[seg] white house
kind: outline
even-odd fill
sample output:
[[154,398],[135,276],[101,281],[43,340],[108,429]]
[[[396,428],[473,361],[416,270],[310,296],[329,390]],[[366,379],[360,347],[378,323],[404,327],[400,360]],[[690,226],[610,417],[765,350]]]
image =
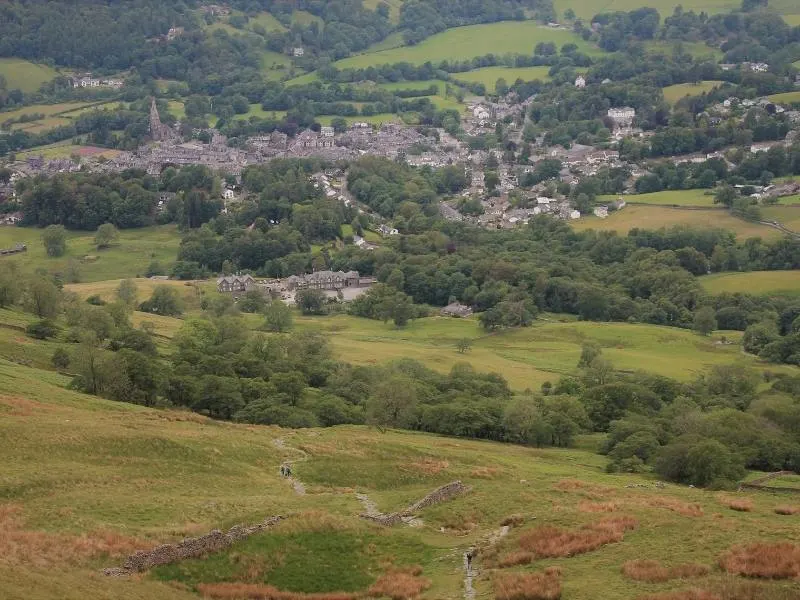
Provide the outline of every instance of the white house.
[[582,216],[581,215],[580,211],[576,210],[572,210],[569,215],[570,219],[578,219]]
[[593,213],[593,214],[599,218],[603,218],[603,219],[608,217],[608,207],[606,206],[599,206],[594,208]]
[[636,114],[635,109],[631,107],[620,107],[618,108],[610,108],[607,113],[608,117],[612,119],[619,127],[630,127]]
[[577,88],[582,89],[586,87],[586,79],[579,75],[576,79],[573,85]]
[[398,235],[399,231],[395,228],[390,227],[382,224],[378,228],[379,233],[383,235]]
[[304,48],[302,47],[295,47],[292,49],[292,53],[294,57],[303,57],[304,55]]
[[224,200],[233,200],[235,197],[233,190],[227,188],[222,191],[222,196]]
[[322,126],[320,130],[322,137],[327,137],[331,138],[334,137],[334,128],[330,126]]

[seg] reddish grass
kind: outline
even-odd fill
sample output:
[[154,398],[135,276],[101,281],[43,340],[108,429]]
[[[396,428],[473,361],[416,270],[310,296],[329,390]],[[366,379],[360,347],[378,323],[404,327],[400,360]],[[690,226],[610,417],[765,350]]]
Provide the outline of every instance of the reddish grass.
[[655,594],[649,594],[637,597],[637,600],[723,600],[720,596],[709,591],[700,589],[689,589],[680,591]]
[[574,479],[562,479],[553,487],[558,490],[568,492],[577,492],[587,497],[594,498],[598,498],[614,492],[614,488],[611,488]]
[[513,573],[497,575],[494,580],[495,600],[559,600],[561,596],[561,590],[560,573],[552,571],[543,573]]
[[656,508],[663,508],[684,516],[697,517],[703,516],[703,509],[698,503],[687,503],[671,498],[660,496],[647,499],[647,505]]
[[714,590],[700,589],[690,589],[679,591],[639,596],[636,600],[798,600],[800,596],[797,591],[786,589],[780,589],[773,586],[767,586],[750,582],[743,582],[733,579],[714,586]]
[[783,506],[779,506],[774,509],[774,513],[781,515],[794,515],[800,513],[800,506],[796,505],[785,505]]
[[417,597],[424,591],[430,587],[430,581],[426,578],[420,577],[422,570],[420,566],[415,566],[403,569],[396,569],[388,572],[379,578],[368,590],[368,594],[375,598],[380,598],[387,597],[393,600],[408,600]]
[[143,549],[149,548],[151,544],[110,531],[93,531],[80,536],[25,530],[21,507],[14,505],[0,505],[0,562],[12,565],[25,564],[44,568],[59,564],[74,564],[88,558],[97,557],[121,557]]
[[496,475],[500,474],[502,471],[501,469],[492,467],[479,467],[471,470],[471,476],[478,478],[487,479],[494,479]]
[[436,460],[431,458],[427,458],[422,460],[407,464],[410,469],[428,475],[434,475],[438,474],[449,467],[449,462],[445,460]]
[[751,512],[754,507],[752,500],[745,498],[732,498],[723,496],[718,499],[722,504],[735,511],[744,512]]
[[281,591],[271,586],[255,584],[233,583],[217,583],[213,584],[198,584],[198,590],[203,597],[221,600],[358,600],[360,594],[342,593],[332,593],[306,594]]
[[669,568],[662,565],[657,561],[651,560],[633,560],[623,564],[622,571],[625,576],[636,581],[652,583],[664,582],[673,579],[679,579],[704,576],[708,574],[710,570],[707,566],[695,564],[684,564]]
[[584,526],[576,530],[565,530],[550,526],[543,526],[523,533],[520,539],[520,547],[524,550],[532,552],[536,558],[552,557],[566,557],[591,551],[608,544],[623,541],[625,531],[634,529],[638,526],[638,522],[630,517],[621,516],[608,518]]
[[735,546],[719,559],[719,563],[722,568],[729,573],[752,577],[770,579],[790,579],[800,577],[800,545],[787,542],[780,543],[759,543]]
[[521,525],[525,522],[525,516],[517,514],[513,514],[508,516],[501,521],[501,526],[505,526],[514,527]]
[[501,568],[506,568],[514,566],[530,564],[534,559],[533,553],[521,550],[517,551],[511,552],[501,557],[497,564]]
[[592,502],[583,500],[578,504],[579,511],[591,513],[599,513],[614,512],[620,509],[621,507],[619,503],[615,501],[597,502]]

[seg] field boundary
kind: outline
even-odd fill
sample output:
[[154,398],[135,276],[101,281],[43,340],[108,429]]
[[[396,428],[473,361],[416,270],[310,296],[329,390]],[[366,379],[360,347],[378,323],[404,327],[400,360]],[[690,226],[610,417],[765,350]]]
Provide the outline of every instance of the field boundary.
[[795,475],[796,473],[792,471],[778,471],[750,481],[745,483],[740,484],[739,488],[758,490],[762,491],[777,492],[800,493],[800,489],[796,488],[786,488],[762,485],[764,483],[782,476]]

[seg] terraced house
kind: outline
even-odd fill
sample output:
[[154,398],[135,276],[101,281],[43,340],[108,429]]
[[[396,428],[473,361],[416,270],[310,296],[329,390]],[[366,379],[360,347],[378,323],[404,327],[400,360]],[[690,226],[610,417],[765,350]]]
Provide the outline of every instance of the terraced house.
[[355,271],[344,272],[340,271],[336,272],[330,271],[319,271],[307,275],[293,276],[286,279],[286,288],[290,291],[306,289],[331,290],[337,290],[349,287],[359,287],[361,279],[359,273]]

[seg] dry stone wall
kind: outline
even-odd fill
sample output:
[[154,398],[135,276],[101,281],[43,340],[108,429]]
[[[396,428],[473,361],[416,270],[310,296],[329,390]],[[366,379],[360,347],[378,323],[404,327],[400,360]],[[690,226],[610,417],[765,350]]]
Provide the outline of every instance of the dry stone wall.
[[208,534],[194,538],[188,538],[176,544],[165,544],[148,551],[140,551],[130,555],[121,568],[112,568],[103,570],[105,574],[111,576],[117,576],[146,571],[154,567],[201,556],[229,547],[235,542],[266,530],[272,527],[284,518],[280,516],[273,516],[258,524],[248,527],[238,524],[225,533],[219,530],[213,530]]
[[443,502],[468,492],[471,489],[460,481],[455,481],[438,488],[407,508],[401,511],[387,514],[377,513],[379,514],[362,513],[360,517],[384,526],[393,526],[398,524],[415,513],[429,506]]

